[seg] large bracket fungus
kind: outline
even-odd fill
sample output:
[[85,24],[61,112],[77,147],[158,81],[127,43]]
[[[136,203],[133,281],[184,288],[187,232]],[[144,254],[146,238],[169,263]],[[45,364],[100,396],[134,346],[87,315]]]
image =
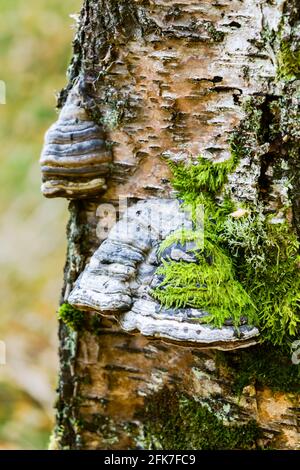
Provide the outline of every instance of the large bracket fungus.
[[106,189],[106,177],[110,170],[111,154],[106,147],[103,129],[89,117],[83,105],[79,80],[70,92],[66,102],[61,111],[57,122],[52,125],[46,134],[44,146],[40,161],[43,181],[42,192],[46,197],[65,197],[70,199],[91,197],[97,195]]
[[207,311],[187,306],[176,308],[165,308],[153,295],[153,290],[160,280],[157,272],[164,261],[163,257],[179,262],[197,263],[197,257],[182,244],[175,244],[162,254],[159,249],[162,242],[171,234],[180,229],[192,230],[193,225],[187,212],[183,211],[178,200],[172,199],[151,199],[137,202],[130,207],[121,219],[111,230],[106,240],[101,243],[83,272],[78,279],[67,301],[78,309],[95,311],[104,316],[108,315],[117,319],[123,329],[129,332],[139,332],[147,336],[183,345],[228,350],[255,345],[259,332],[257,328],[248,324],[246,316],[242,316],[238,325],[228,318],[221,327],[214,326],[210,321],[211,315]]

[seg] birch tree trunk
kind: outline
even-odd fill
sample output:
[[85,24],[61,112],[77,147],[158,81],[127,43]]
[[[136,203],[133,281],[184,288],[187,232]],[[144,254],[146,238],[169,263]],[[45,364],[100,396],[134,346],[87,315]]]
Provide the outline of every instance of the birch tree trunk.
[[[100,204],[111,203],[118,209],[119,197],[127,197],[130,203],[142,199],[174,197],[167,161],[189,161],[200,154],[215,162],[229,158],[233,141],[241,157],[239,165],[229,178],[228,187],[236,200],[259,203],[278,212],[286,203],[286,197],[291,200],[290,217],[296,227],[300,226],[297,108],[297,88],[299,84],[298,42],[299,10],[296,0],[202,0],[84,0],[74,44],[74,55],[69,71],[69,86],[60,94],[59,107],[63,105],[76,79],[80,76],[83,84],[84,106],[91,117],[105,127],[106,143],[112,152],[113,164],[107,190],[99,196],[69,202],[70,219],[67,231],[68,245],[64,284],[61,302],[66,302],[76,280],[99,245],[97,228],[103,222],[97,210]],[[299,449],[299,396],[296,388],[287,392],[254,374],[250,375],[238,393],[235,379],[248,372],[247,359],[266,355],[263,345],[244,351],[221,353],[213,349],[185,348],[125,332],[112,320],[89,311],[77,332],[60,321],[60,368],[57,408],[57,423],[51,447],[62,449],[124,449],[147,448],[180,449],[248,448],[267,447],[282,449]],[[287,177],[293,183],[288,197],[283,187]]]

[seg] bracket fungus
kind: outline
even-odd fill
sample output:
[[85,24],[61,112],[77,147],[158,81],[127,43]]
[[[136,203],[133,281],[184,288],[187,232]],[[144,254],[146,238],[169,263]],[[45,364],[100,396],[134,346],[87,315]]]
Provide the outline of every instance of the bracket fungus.
[[194,308],[190,305],[170,307],[163,306],[153,293],[153,289],[160,283],[159,269],[164,262],[164,257],[179,263],[183,261],[194,265],[198,263],[196,252],[188,251],[179,243],[161,253],[160,245],[170,235],[179,230],[192,231],[193,224],[188,213],[183,211],[177,199],[153,199],[140,201],[132,205],[110,231],[107,239],[103,241],[78,279],[67,301],[77,309],[95,311],[101,314],[114,317],[126,332],[139,332],[143,335],[186,346],[221,349],[227,350],[250,346],[256,343],[259,332],[256,327],[248,324],[246,315],[241,317],[238,326],[229,316],[219,328],[212,324],[209,310]]
[[40,160],[42,175],[42,193],[47,197],[65,197],[70,199],[91,197],[97,195],[106,189],[106,177],[110,170],[111,154],[106,147],[103,129],[89,117],[83,105],[79,81],[70,92],[57,121],[50,127],[45,136],[45,141]]

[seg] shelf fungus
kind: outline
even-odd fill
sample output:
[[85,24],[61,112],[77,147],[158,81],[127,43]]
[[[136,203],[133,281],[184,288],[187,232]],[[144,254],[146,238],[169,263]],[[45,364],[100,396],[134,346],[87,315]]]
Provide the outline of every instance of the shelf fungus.
[[77,309],[96,311],[103,315],[114,317],[126,332],[139,332],[143,335],[186,346],[228,350],[250,346],[256,343],[259,332],[257,328],[248,324],[245,316],[241,317],[239,324],[234,324],[229,317],[220,328],[206,322],[210,314],[204,310],[190,307],[174,308],[166,308],[153,296],[153,291],[161,282],[160,269],[166,259],[179,263],[198,263],[195,252],[185,248],[187,244],[177,242],[162,251],[161,244],[170,234],[174,235],[180,230],[193,231],[193,225],[187,213],[181,209],[179,201],[171,199],[153,199],[145,201],[140,201],[130,207],[120,221],[116,223],[105,240],[96,251],[83,272],[78,279],[67,301]]
[[58,120],[50,127],[45,136],[45,141],[40,160],[42,175],[42,193],[47,197],[65,197],[71,199],[95,196],[102,192],[106,189],[106,177],[110,171],[111,154],[106,148],[103,129],[97,124],[91,120],[83,106],[80,91],[79,82],[70,92],[66,102],[60,113]]

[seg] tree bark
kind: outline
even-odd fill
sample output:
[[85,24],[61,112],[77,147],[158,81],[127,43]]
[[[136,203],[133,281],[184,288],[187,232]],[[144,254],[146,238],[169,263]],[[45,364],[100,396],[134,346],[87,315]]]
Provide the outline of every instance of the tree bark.
[[[287,56],[283,44],[287,44],[291,57],[298,46],[295,29],[299,21],[299,9],[293,0],[205,1],[177,0],[84,0],[74,43],[74,55],[69,71],[69,86],[60,95],[59,106],[63,106],[70,89],[80,74],[84,85],[84,106],[91,117],[105,127],[107,145],[112,149],[113,165],[106,192],[97,198],[71,201],[70,219],[67,231],[68,247],[64,284],[61,302],[66,302],[77,278],[100,243],[97,234],[99,204],[110,202],[117,208],[119,197],[127,197],[130,203],[140,199],[174,197],[167,160],[189,161],[200,154],[214,161],[222,161],[230,156],[232,142],[239,146],[242,160],[227,185],[236,201],[254,202],[279,211],[286,203],[285,197],[291,200],[291,217],[295,226],[300,227],[298,138],[296,97],[299,72]],[[187,436],[200,433],[204,439],[191,439],[190,448],[218,448],[218,444],[204,434],[205,420],[217,419],[224,436],[229,426],[241,426],[244,442],[232,437],[219,445],[224,448],[244,448],[269,447],[283,449],[299,449],[299,395],[273,389],[255,378],[246,383],[239,395],[234,387],[235,375],[243,372],[242,352],[222,353],[240,366],[231,369],[220,352],[209,349],[184,348],[124,332],[114,321],[89,312],[80,331],[74,331],[60,321],[60,370],[57,407],[57,424],[52,441],[52,448],[88,449],[185,448]],[[283,160],[289,163],[285,174],[272,171]],[[284,182],[287,175],[293,186],[288,196],[284,196]],[[264,354],[258,345],[255,354]],[[253,438],[246,437],[253,431]]]

